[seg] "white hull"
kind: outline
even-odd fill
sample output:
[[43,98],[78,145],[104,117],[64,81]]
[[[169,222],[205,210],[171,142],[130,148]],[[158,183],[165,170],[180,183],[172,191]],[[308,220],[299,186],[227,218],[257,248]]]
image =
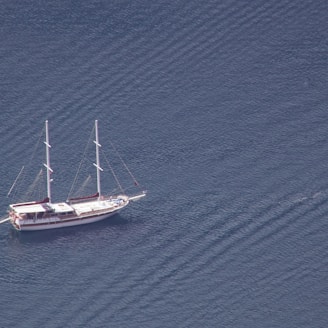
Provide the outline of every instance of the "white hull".
[[83,215],[66,218],[54,217],[42,219],[32,220],[26,220],[12,219],[10,220],[15,229],[21,231],[35,231],[53,229],[68,227],[87,224],[97,222],[108,218],[117,213],[124,207],[128,204],[128,202],[118,208],[112,210],[105,213],[95,213],[91,215]]
[[67,220],[68,221],[63,220],[55,222],[49,220],[49,222],[39,223],[23,224],[18,225],[13,222],[12,223],[15,229],[21,231],[35,231],[53,229],[68,227],[93,223],[103,220],[110,217],[118,212],[120,210],[116,210],[116,211],[102,215],[94,216],[95,217],[81,218],[77,217],[73,219]]

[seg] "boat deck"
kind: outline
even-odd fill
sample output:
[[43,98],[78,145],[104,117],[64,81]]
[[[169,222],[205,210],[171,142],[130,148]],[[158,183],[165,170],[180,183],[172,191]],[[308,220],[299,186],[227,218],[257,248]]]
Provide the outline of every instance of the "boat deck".
[[79,203],[71,205],[71,206],[75,211],[78,215],[80,215],[86,213],[94,212],[111,210],[112,209],[116,209],[117,207],[121,207],[128,200],[125,200],[121,198],[116,198],[112,199],[104,200],[99,200],[87,202]]

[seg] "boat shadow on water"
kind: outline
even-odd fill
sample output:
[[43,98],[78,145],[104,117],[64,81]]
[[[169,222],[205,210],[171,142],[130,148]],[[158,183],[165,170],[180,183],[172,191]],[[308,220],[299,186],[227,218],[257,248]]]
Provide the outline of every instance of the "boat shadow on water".
[[88,224],[62,228],[46,230],[34,231],[23,231],[25,232],[18,231],[13,228],[10,229],[10,238],[12,242],[17,242],[23,244],[37,244],[53,242],[60,239],[65,239],[67,236],[71,239],[77,239],[81,236],[88,238],[88,235],[96,234],[99,235],[105,233],[109,233],[114,230],[123,228],[128,225],[129,221],[123,217],[117,214],[112,217],[104,220],[93,223]]

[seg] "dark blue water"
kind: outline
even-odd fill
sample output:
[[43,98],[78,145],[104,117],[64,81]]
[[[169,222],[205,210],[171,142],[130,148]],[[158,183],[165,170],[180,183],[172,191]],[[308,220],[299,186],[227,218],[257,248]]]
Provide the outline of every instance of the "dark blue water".
[[58,201],[66,199],[94,120],[98,119],[102,143],[112,140],[138,180],[149,191],[146,198],[130,206],[112,219],[88,226],[33,233],[18,233],[8,224],[0,225],[0,327],[7,327],[278,327],[328,327],[328,96],[327,2],[323,0],[293,1],[220,1],[216,0],[160,1],[10,1],[0,2],[0,113],[1,135],[0,160],[0,209],[4,215],[9,201],[7,194],[21,167],[30,158],[46,119],[50,126],[54,175],[53,198]]

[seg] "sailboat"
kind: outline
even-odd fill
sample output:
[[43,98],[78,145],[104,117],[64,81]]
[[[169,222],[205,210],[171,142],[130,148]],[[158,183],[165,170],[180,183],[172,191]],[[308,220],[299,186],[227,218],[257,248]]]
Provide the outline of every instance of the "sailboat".
[[90,196],[69,199],[65,201],[56,203],[52,202],[51,193],[51,175],[53,171],[50,164],[50,150],[51,146],[49,140],[48,121],[45,121],[45,125],[46,137],[44,143],[46,147],[46,161],[45,165],[47,176],[47,197],[40,201],[35,201],[9,204],[8,217],[0,221],[1,224],[9,220],[15,229],[21,231],[27,231],[44,230],[74,226],[92,223],[105,219],[115,214],[124,208],[132,201],[138,200],[146,195],[145,190],[133,196],[129,196],[124,193],[116,195],[103,195],[101,191],[101,173],[103,170],[100,165],[100,161],[99,150],[101,146],[99,142],[98,129],[98,122],[96,119],[95,124],[95,138],[94,142],[96,147],[96,163],[94,163],[97,175],[97,192]]

